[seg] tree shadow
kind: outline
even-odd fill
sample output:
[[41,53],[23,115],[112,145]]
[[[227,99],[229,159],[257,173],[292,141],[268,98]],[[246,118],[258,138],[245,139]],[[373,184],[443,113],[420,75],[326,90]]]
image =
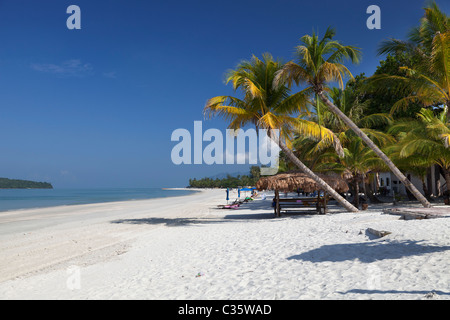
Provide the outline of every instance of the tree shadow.
[[425,296],[425,297],[429,297],[431,298],[435,295],[445,295],[449,296],[450,292],[445,292],[438,290],[426,291],[428,290],[413,290],[409,291],[403,290],[376,290],[356,289],[352,289],[345,292],[339,292],[339,291],[336,293],[343,294],[353,293],[362,294],[421,294]]
[[327,245],[296,255],[291,256],[286,259],[291,260],[298,260],[314,262],[339,262],[351,260],[358,260],[364,263],[371,263],[379,260],[392,259],[398,259],[409,256],[414,256],[446,251],[450,250],[450,246],[440,246],[421,244],[422,241],[409,241],[385,241],[371,242]]
[[254,213],[246,214],[241,214],[237,213],[235,214],[229,214],[223,217],[223,219],[228,220],[250,220],[248,221],[255,220],[270,220],[275,219],[275,217],[273,213],[262,213],[258,214]]
[[152,217],[148,218],[132,219],[120,219],[111,221],[111,223],[118,224],[138,224],[159,225],[163,225],[171,227],[207,224],[222,223],[226,223],[236,221],[245,221],[252,222],[250,221],[270,220],[274,219],[273,214],[266,213],[258,214],[238,214],[230,214],[223,217],[203,218],[160,218]]
[[[225,209],[217,207],[212,207],[209,209],[220,211],[226,210],[232,212],[237,212],[241,210],[247,210],[256,211],[269,212],[274,216],[274,209],[272,206],[272,201],[270,197],[265,200],[258,199],[240,204],[239,208],[233,209]],[[286,210],[282,210],[281,216],[293,217],[302,216],[312,216],[317,215],[315,205],[307,206],[303,206],[299,205],[299,206],[295,208],[293,207]],[[347,211],[334,201],[328,205],[328,209],[329,213],[336,213],[345,212]],[[230,200],[229,203],[233,203]]]
[[152,218],[129,219],[120,219],[111,221],[111,223],[118,224],[137,224],[160,225],[165,225],[171,227],[191,225],[202,223],[215,223],[219,221],[208,220],[208,221],[198,219],[178,218],[160,218],[150,217]]

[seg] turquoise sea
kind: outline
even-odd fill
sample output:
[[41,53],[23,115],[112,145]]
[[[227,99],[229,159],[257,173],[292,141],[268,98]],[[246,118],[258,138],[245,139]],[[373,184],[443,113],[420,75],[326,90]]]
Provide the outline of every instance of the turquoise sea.
[[102,189],[97,189],[0,189],[0,212],[20,209],[50,207],[64,205],[71,205],[107,202],[161,198],[187,195],[197,191],[185,190],[180,190],[156,188],[114,188]]

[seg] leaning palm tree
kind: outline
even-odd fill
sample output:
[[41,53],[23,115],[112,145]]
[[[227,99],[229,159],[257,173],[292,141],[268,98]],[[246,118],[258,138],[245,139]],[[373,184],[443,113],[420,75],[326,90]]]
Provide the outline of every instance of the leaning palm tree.
[[[281,85],[276,88],[272,86],[276,73],[284,67],[280,61],[275,61],[271,55],[264,53],[262,61],[255,56],[249,61],[242,61],[235,70],[228,71],[227,83],[231,82],[235,91],[240,90],[243,95],[242,99],[231,96],[218,96],[208,100],[204,109],[204,114],[211,116],[220,116],[229,122],[229,128],[237,130],[249,124],[253,125],[257,128],[267,129],[271,138],[276,142],[287,157],[300,169],[317,183],[324,191],[328,193],[348,211],[357,212],[358,210],[340,195],[298,159],[286,144],[290,144],[294,132],[301,127],[305,131],[305,122],[299,121],[298,117],[307,111],[309,89],[292,94],[287,86]],[[322,139],[335,139],[334,135],[328,130],[319,130]],[[274,133],[276,129],[280,131],[280,138],[276,137]]]
[[337,82],[342,89],[345,76],[352,78],[351,72],[341,63],[348,58],[354,63],[358,63],[361,54],[358,48],[351,46],[345,46],[333,39],[335,32],[333,28],[328,28],[323,38],[320,41],[318,35],[306,35],[301,38],[302,45],[298,46],[296,52],[297,62],[288,62],[278,74],[274,82],[274,87],[285,85],[291,87],[294,82],[298,85],[301,84],[306,84],[306,88],[302,91],[316,93],[326,105],[330,111],[337,115],[350,129],[354,131],[375,154],[383,160],[389,168],[410,191],[414,196],[425,207],[432,207],[427,200],[394,164],[381,150],[357,125],[329,100],[326,94],[329,90],[326,85],[331,82]]
[[[350,134],[351,129],[338,117],[325,106],[310,113],[310,120],[317,122],[321,121],[324,125],[323,127],[319,125],[314,126],[308,124],[307,128],[319,128],[315,130],[330,130],[336,137],[333,141],[335,145],[331,145],[329,140],[321,140],[319,135],[314,131],[302,130],[300,135],[294,141],[297,158],[304,160],[304,163],[309,163],[308,167],[313,169],[322,153],[336,150],[336,144],[342,147],[342,143],[346,143]],[[364,103],[360,103],[358,98],[353,96],[349,88],[342,90],[333,86],[329,93],[329,99],[366,134],[376,143],[378,147],[384,147],[392,143],[396,140],[391,136],[381,131],[375,129],[372,127],[390,125],[392,121],[392,117],[387,114],[378,113],[380,114],[363,115],[368,104]],[[343,152],[338,156],[344,157]]]
[[[369,175],[382,170],[386,170],[386,166],[375,154],[371,149],[362,144],[362,140],[338,117],[327,109],[323,107],[320,112],[322,120],[326,127],[333,131],[342,145],[344,152],[344,156],[338,157],[336,153],[328,142],[319,140],[314,137],[301,137],[294,142],[300,144],[301,156],[311,162],[310,167],[315,169],[319,172],[324,171],[334,171],[343,175],[343,177],[349,180],[355,190],[355,194],[359,194],[359,183],[363,183],[363,187],[365,196],[374,199],[372,195],[368,193]],[[329,92],[330,98],[339,109],[354,122],[376,143],[378,147],[383,148],[393,145],[396,141],[393,136],[373,128],[373,127],[390,125],[392,122],[392,117],[387,114],[378,114],[364,115],[366,104],[360,103],[357,97],[352,96],[348,87],[344,90],[334,87]],[[360,199],[355,197],[354,202]],[[353,202],[358,207],[359,203]],[[314,161],[310,161],[311,157]]]
[[334,152],[323,153],[320,157],[320,162],[317,167],[318,171],[323,172],[330,171],[340,173],[345,176],[350,182],[354,191],[354,195],[353,204],[357,207],[359,207],[359,200],[360,184],[363,183],[365,196],[367,197],[367,191],[365,187],[365,181],[370,173],[377,167],[382,166],[381,161],[370,148],[363,144],[362,139],[351,133],[347,138],[344,147],[344,157],[337,157]]

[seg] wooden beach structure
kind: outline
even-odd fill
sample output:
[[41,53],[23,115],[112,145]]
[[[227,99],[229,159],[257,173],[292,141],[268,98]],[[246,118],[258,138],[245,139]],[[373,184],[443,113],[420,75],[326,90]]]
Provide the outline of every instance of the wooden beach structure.
[[[274,212],[277,217],[281,216],[281,211],[290,208],[303,208],[315,205],[315,209],[318,214],[326,214],[327,212],[328,194],[322,190],[320,186],[311,178],[304,173],[299,171],[292,171],[290,172],[282,173],[272,176],[263,177],[256,183],[256,187],[259,191],[268,190],[275,191]],[[344,179],[337,175],[332,175],[318,174],[318,176],[339,193],[343,193],[349,190],[348,184]],[[310,193],[317,192],[317,197],[287,198],[280,198],[280,192],[297,192],[298,189],[305,193]]]

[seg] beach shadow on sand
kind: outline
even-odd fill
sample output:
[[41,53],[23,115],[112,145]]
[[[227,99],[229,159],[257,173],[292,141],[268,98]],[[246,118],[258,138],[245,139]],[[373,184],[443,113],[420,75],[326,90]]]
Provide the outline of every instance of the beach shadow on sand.
[[[271,200],[256,200],[241,204],[237,209],[224,209],[217,207],[210,207],[210,210],[220,211],[227,210],[230,212],[239,212],[240,210],[244,210],[264,212],[263,214],[271,214],[273,219],[275,217],[273,208]],[[314,205],[310,206],[300,206],[296,208],[291,208],[287,210],[282,210],[281,217],[290,217],[294,218],[299,217],[311,217],[317,215],[317,212]],[[340,207],[334,204],[329,205],[329,210],[335,213],[344,212],[345,210],[340,209],[339,211]],[[252,214],[249,214],[250,217]]]
[[314,262],[339,262],[353,260],[358,260],[364,263],[370,263],[381,260],[390,259],[399,259],[404,257],[421,255],[446,251],[450,250],[450,246],[441,246],[422,244],[421,241],[393,241],[371,242],[357,243],[339,244],[325,245],[319,248],[315,249],[296,255],[288,257],[287,260],[298,260]]
[[[261,201],[260,200],[242,204],[238,209],[224,209],[217,207],[212,207],[209,209],[219,212],[227,212],[224,216],[217,217],[191,218],[168,218],[154,217],[135,219],[120,219],[111,221],[111,223],[118,224],[138,224],[159,225],[163,225],[172,227],[183,226],[219,223],[236,222],[255,222],[263,220],[267,221],[271,220],[275,221],[279,221],[280,218],[277,218],[274,214],[271,205],[271,201]],[[281,216],[292,219],[303,218],[310,218],[317,215],[314,210],[308,210],[302,211],[297,211],[283,212]],[[259,213],[252,213],[244,210],[259,211]]]
[[184,226],[192,226],[204,224],[225,223],[229,222],[242,221],[250,221],[269,220],[274,219],[273,214],[268,214],[265,213],[261,214],[230,214],[223,217],[211,218],[156,218],[156,217],[136,219],[124,219],[114,220],[110,223],[121,224],[139,224],[158,225],[160,224],[171,227]]
[[349,293],[364,294],[419,294],[423,295],[427,298],[432,298],[437,295],[438,296],[444,295],[449,296],[450,294],[449,292],[445,292],[438,290],[427,291],[425,290],[413,290],[409,291],[405,290],[377,290],[357,289],[352,289],[345,292],[337,292],[344,295]]

